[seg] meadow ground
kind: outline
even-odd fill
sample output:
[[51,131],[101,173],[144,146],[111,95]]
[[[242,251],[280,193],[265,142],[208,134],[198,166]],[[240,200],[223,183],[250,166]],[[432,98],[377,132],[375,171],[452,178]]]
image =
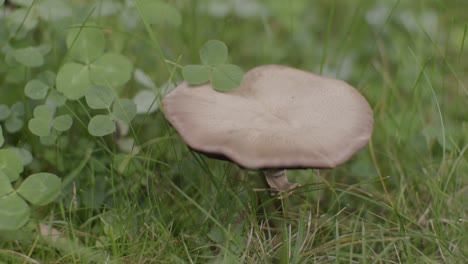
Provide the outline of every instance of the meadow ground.
[[[283,195],[282,199],[270,196],[257,172],[243,170],[229,162],[210,159],[189,150],[164,118],[161,111],[136,116],[128,137],[135,138],[140,151],[133,156],[118,149],[115,136],[99,139],[88,136],[85,129],[70,132],[68,147],[43,148],[32,142],[35,169],[55,171],[67,183],[56,203],[36,209],[33,219],[38,220],[12,235],[14,239],[0,243],[0,261],[7,263],[329,263],[465,263],[468,258],[468,61],[467,50],[468,34],[468,1],[396,1],[343,0],[327,1],[292,0],[284,1],[205,1],[167,1],[180,9],[183,23],[178,27],[155,26],[145,28],[140,20],[134,32],[119,26],[119,15],[109,18],[94,18],[105,31],[111,47],[117,47],[160,87],[167,82],[181,79],[176,64],[199,63],[198,50],[208,39],[220,39],[229,47],[230,61],[246,69],[265,64],[282,64],[342,79],[356,87],[368,100],[374,111],[375,124],[371,142],[347,163],[333,170],[296,170],[288,172],[291,180],[303,184],[300,188]],[[121,97],[131,96],[146,86],[135,78],[120,90]],[[39,234],[52,230],[59,234],[55,242]],[[80,115],[80,105],[73,101],[68,107]],[[155,88],[159,102],[165,90]]]

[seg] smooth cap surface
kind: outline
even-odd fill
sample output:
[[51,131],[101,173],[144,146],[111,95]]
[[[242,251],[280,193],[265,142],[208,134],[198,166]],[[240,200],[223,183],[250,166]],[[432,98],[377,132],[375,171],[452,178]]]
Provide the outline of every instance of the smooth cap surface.
[[354,88],[342,81],[316,75],[312,73],[277,65],[269,65],[255,68],[246,73],[240,87],[228,92],[217,92],[208,84],[197,86],[190,86],[184,82],[167,94],[163,100],[164,115],[191,148],[204,153],[223,156],[243,167],[252,169],[269,168],[332,168],[346,161],[357,151],[367,144],[371,135],[373,126],[373,112],[365,98]]

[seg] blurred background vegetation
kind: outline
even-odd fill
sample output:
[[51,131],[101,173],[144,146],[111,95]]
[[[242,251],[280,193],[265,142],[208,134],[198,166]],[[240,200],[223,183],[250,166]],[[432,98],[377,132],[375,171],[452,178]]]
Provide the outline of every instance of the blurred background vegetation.
[[[70,101],[58,111],[73,113],[77,119],[69,132],[62,134],[52,146],[44,146],[26,127],[15,133],[6,133],[7,145],[26,147],[35,159],[24,169],[28,172],[50,171],[62,177],[64,184],[61,197],[49,206],[38,208],[29,224],[19,231],[0,233],[0,261],[7,263],[103,263],[107,261],[120,263],[464,263],[468,258],[467,198],[468,168],[467,154],[468,138],[468,58],[467,54],[468,0],[421,0],[409,1],[387,0],[286,0],[179,0],[163,1],[180,11],[181,23],[161,14],[162,23],[150,27],[153,37],[147,32],[134,0],[68,1],[50,7],[56,15],[53,19],[29,6],[53,0],[34,1],[15,0],[2,7],[0,17],[0,38],[3,46],[48,45],[52,48],[40,69],[17,69],[9,66],[6,56],[0,56],[0,104],[10,105],[20,101],[26,105],[25,123],[32,115],[22,89],[30,77],[45,70],[57,72],[66,55],[65,37],[71,26],[89,21],[96,23],[106,34],[107,49],[128,56],[135,68],[134,78],[124,86],[116,88],[121,98],[133,98],[141,89],[153,92],[157,104],[169,86],[181,81],[179,65],[199,63],[198,49],[209,39],[220,39],[229,47],[230,61],[247,70],[263,64],[282,64],[345,80],[359,90],[369,101],[374,111],[375,125],[371,143],[346,164],[334,170],[297,170],[290,173],[291,179],[304,185],[281,200],[270,196],[257,172],[246,172],[227,162],[213,160],[191,152],[165,120],[160,109],[153,113],[139,114],[131,124],[132,129],[126,134],[124,125],[115,135],[99,139],[92,137],[78,120],[87,118],[88,110],[80,102]],[[19,10],[32,10],[15,37],[11,36],[12,16]],[[121,139],[129,139],[138,151],[118,146]],[[46,235],[51,231],[57,232],[59,239],[55,241]]]

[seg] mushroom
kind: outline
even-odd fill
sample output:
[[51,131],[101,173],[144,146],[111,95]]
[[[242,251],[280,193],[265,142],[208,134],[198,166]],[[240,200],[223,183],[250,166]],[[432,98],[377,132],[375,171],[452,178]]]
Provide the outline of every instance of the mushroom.
[[209,83],[193,87],[183,82],[163,98],[164,115],[192,150],[209,155],[227,159],[245,168],[263,170],[268,184],[274,191],[287,191],[299,186],[288,181],[285,169],[312,168],[333,168],[343,163],[368,143],[373,127],[373,112],[365,98],[354,88],[342,81],[321,76],[289,67],[276,65],[268,65],[255,68],[246,73],[239,88],[225,92],[215,91]]

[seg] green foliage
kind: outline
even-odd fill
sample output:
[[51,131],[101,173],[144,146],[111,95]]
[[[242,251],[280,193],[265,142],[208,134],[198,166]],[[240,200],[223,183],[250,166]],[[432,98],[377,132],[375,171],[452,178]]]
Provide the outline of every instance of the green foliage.
[[136,107],[135,103],[131,100],[127,99],[118,99],[113,105],[112,113],[114,117],[122,121],[130,122],[136,115]]
[[211,67],[206,65],[188,65],[184,67],[183,66],[182,72],[183,78],[192,85],[197,85],[202,84],[208,81],[209,81],[211,74]]
[[18,193],[29,202],[35,205],[45,205],[50,203],[57,198],[60,193],[61,189],[61,182],[59,178],[55,175],[50,173],[38,173],[29,176],[20,186],[17,190]]
[[112,114],[110,115],[98,115],[93,117],[88,125],[88,130],[92,136],[103,136],[115,132],[115,120],[118,119],[122,121],[131,122],[138,112],[135,104],[132,100],[126,99],[121,99],[115,100],[114,90],[106,86],[101,86],[95,85],[85,94],[86,101],[89,107],[93,109],[105,109]]
[[23,39],[28,32],[35,29],[41,20],[53,22],[58,22],[71,16],[72,15],[72,11],[69,5],[65,1],[55,0],[39,0],[35,1],[23,0],[15,0],[10,1],[17,6],[7,20],[8,32],[10,33],[10,37]]
[[29,121],[28,126],[31,132],[36,135],[42,137],[48,136],[50,133],[50,127],[51,119],[49,119],[38,117],[34,117],[36,118],[33,118]]
[[109,115],[95,115],[91,120],[88,125],[88,130],[91,135],[96,136],[104,136],[112,133],[115,132],[115,124],[113,118]]
[[34,205],[45,205],[56,199],[60,193],[61,185],[61,181],[56,175],[48,173],[41,173],[30,175],[19,187],[15,192],[11,185],[11,179],[0,169],[0,230],[16,230],[22,227],[30,218],[30,209],[27,203],[22,198],[22,197]]
[[22,102],[15,102],[11,107],[11,108],[6,105],[0,105],[0,121],[4,121],[5,128],[8,133],[15,133],[21,130],[24,124],[24,106]]
[[67,36],[66,43],[69,51],[69,55],[75,60],[81,62],[85,64],[89,64],[103,54],[105,49],[105,39],[103,34],[100,28],[93,24],[89,24],[81,27],[77,26],[70,30]]
[[23,164],[23,166],[30,165],[33,160],[32,153],[31,155],[30,151],[24,148],[16,148],[14,147],[10,149],[12,149],[16,152],[21,159]]
[[84,96],[91,86],[89,68],[87,65],[76,63],[70,62],[61,67],[57,75],[56,81],[57,89],[60,92],[69,100],[75,100],[79,99]]
[[202,63],[206,65],[220,65],[225,63],[228,57],[228,49],[226,45],[222,42],[218,40],[211,40],[207,42],[206,42],[204,46],[201,48],[199,52]]
[[243,79],[243,71],[239,66],[231,64],[225,64],[228,57],[228,50],[226,45],[222,42],[218,40],[210,40],[200,49],[199,54],[203,65],[188,65],[182,68],[182,75],[187,82],[192,85],[199,85],[211,80],[214,89],[221,91],[227,91],[238,87]]
[[19,195],[23,196],[27,200],[33,204],[38,205],[44,205],[50,203],[59,195],[61,187],[60,180],[57,176],[49,173],[44,173],[34,174],[30,176],[15,190],[11,184],[11,182],[17,181],[21,172],[23,172],[23,161],[15,149],[0,149],[0,230],[15,230],[20,228],[28,221],[30,214],[30,210],[28,205]]
[[212,83],[215,88],[222,91],[227,90],[225,91],[235,88],[239,86],[242,80],[243,76],[243,72],[238,66],[230,64],[217,65],[219,66],[214,67],[212,74]]
[[49,106],[43,105],[38,105],[34,110],[34,116],[33,118],[29,120],[28,125],[29,128],[32,133],[40,137],[47,136],[50,134],[53,115],[52,111]]
[[139,4],[140,8],[139,8],[141,16],[147,23],[152,24],[165,24],[173,26],[180,26],[182,22],[182,18],[180,13],[177,9],[170,5],[159,0],[137,0],[138,4]]
[[110,109],[115,97],[114,92],[112,89],[106,86],[93,86],[86,94],[86,101],[88,106],[93,109]]
[[42,55],[37,48],[32,47],[28,47],[26,48],[18,49],[14,51],[13,55],[17,62],[25,66],[30,67],[38,67],[44,64],[44,59]]
[[86,95],[93,84],[113,87],[117,87],[123,85],[130,80],[133,69],[132,63],[124,56],[120,54],[108,52],[104,53],[105,45],[105,40],[104,35],[101,30],[92,24],[89,24],[74,28],[69,33],[67,39],[67,45],[69,49],[70,55],[76,62],[69,62],[62,66],[58,72],[56,82],[58,91],[64,94],[67,99],[72,100],[76,100]]
[[4,121],[9,117],[11,113],[10,108],[6,105],[2,104],[1,106],[0,104],[0,121]]
[[[91,135],[96,136],[104,136],[115,132],[115,128],[116,126],[115,121],[116,119],[130,123],[137,113],[137,109],[135,104],[132,100],[128,99],[119,99],[114,101],[113,103],[111,115],[97,115],[93,117],[88,125],[88,130]],[[107,92],[111,92],[106,87],[100,86],[96,86],[93,93],[88,93],[87,101],[90,106],[95,109],[106,109],[110,110],[109,108],[112,103],[113,98],[113,94],[107,94]],[[107,97],[98,97],[100,96],[104,96],[107,95]],[[97,91],[101,90],[101,92]]]
[[38,105],[34,110],[33,114],[33,118],[29,119],[28,126],[29,130],[34,134],[40,137],[46,137],[50,135],[52,127],[58,132],[62,132],[66,131],[71,128],[73,121],[70,115],[66,114],[64,115],[58,116],[54,118],[54,114],[50,106],[44,105]]
[[58,131],[63,132],[64,132],[70,129],[73,123],[73,120],[71,116],[66,114],[65,115],[57,116],[53,121],[53,128]]
[[[16,193],[12,191],[12,193],[7,194],[0,197],[0,230],[16,230],[22,227],[28,220],[30,216],[30,209],[26,202]],[[0,178],[2,178],[1,174]]]
[[58,107],[65,105],[65,104],[67,100],[63,95],[56,90],[55,89],[51,89],[47,97],[47,100],[54,104],[57,108]]
[[37,17],[33,15],[29,16],[29,9],[21,7],[14,10],[8,18],[7,23],[8,27],[8,31],[11,37],[16,37],[21,38],[25,36],[27,32],[31,31],[37,26],[39,21]]
[[[11,183],[17,181],[23,171],[23,165],[29,163],[27,155],[24,150],[8,149],[0,149],[0,231],[5,230],[16,230],[22,227],[30,218],[30,209],[27,203],[20,197],[22,197],[34,205],[45,205],[56,199],[60,193],[61,189],[61,181],[56,175],[48,173],[39,173],[31,175],[15,190]],[[23,160],[19,153],[23,154]]]
[[28,7],[32,5],[34,2],[34,0],[12,0],[11,2],[16,5],[24,7]]
[[[6,13],[2,6],[0,21],[4,26],[0,29],[0,89],[2,104],[0,104],[0,147],[5,145],[9,147],[0,150],[0,230],[17,230],[27,223],[32,211],[25,199],[35,206],[43,206],[53,201],[61,191],[60,179],[52,173],[36,173],[31,175],[23,180],[22,173],[30,172],[31,168],[24,167],[33,164],[33,157],[29,150],[31,142],[25,143],[21,137],[25,121],[26,119],[31,130],[40,135],[50,134],[55,108],[44,105],[37,106],[31,115],[30,109],[36,105],[27,99],[46,101],[48,93],[52,94],[55,83],[55,73],[49,70],[41,71],[44,67],[53,69],[46,58],[51,52],[53,43],[49,42],[38,43],[28,36],[29,32],[34,30],[42,19],[47,20],[64,14],[67,9],[65,8],[58,13],[56,7],[61,5],[59,1],[45,0],[35,1],[13,0],[9,2],[15,6]],[[37,35],[38,39],[44,37]],[[70,115],[67,122],[71,121]],[[50,99],[49,104],[54,102]],[[13,147],[17,144],[22,146]],[[3,136],[8,133],[8,137]]]
[[113,53],[106,53],[89,65],[89,73],[91,77],[92,82],[97,85],[105,85],[114,87],[123,85],[130,80],[133,69],[132,63],[125,57],[119,54]]
[[18,154],[14,150],[10,149],[0,149],[0,171],[4,176],[8,177],[10,181],[15,181],[19,179],[20,175],[23,171],[23,164],[21,159]]
[[48,21],[54,22],[55,21],[60,21],[60,20],[71,16],[72,15],[72,11],[70,7],[65,1],[57,0],[44,0],[40,1],[36,1],[39,3],[36,3],[35,7],[38,15],[41,19]]
[[[149,262],[176,263],[465,263],[468,229],[465,219],[468,166],[466,158],[468,138],[466,99],[467,39],[465,1],[330,1],[224,0],[185,1],[141,0],[64,1],[60,0],[11,0],[7,6],[0,0],[0,89],[0,169],[0,263],[91,263]],[[212,159],[191,151],[168,124],[158,106],[167,92],[183,80],[195,85],[209,82],[217,89],[229,89],[241,83],[242,70],[265,64],[283,64],[343,80],[356,87],[373,106],[375,122],[372,143],[344,165],[331,170],[290,170],[290,179],[304,186],[280,198],[270,196],[256,172],[241,169],[231,163]]]
[[2,197],[14,191],[14,190],[11,185],[9,177],[1,171],[0,172],[0,197]]
[[44,99],[47,95],[48,89],[49,91],[49,86],[41,81],[39,80],[36,79],[29,81],[26,85],[24,89],[25,95],[30,98],[36,100]]

